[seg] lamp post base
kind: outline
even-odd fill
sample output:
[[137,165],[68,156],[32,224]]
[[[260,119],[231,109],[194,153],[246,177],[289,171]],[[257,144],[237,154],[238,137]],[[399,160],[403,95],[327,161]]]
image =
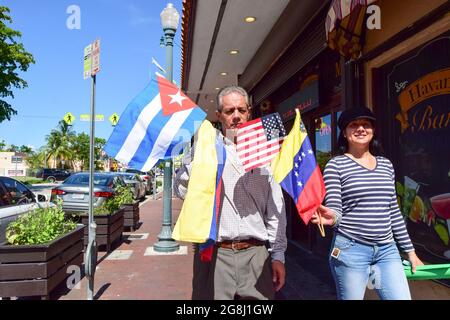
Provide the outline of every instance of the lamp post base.
[[171,252],[178,251],[180,247],[180,246],[175,240],[171,238],[172,231],[170,227],[171,226],[163,226],[163,228],[161,232],[158,236],[158,242],[154,244],[154,250],[157,252]]
[[159,252],[174,252],[179,250],[180,246],[175,240],[161,240],[154,244],[154,251]]

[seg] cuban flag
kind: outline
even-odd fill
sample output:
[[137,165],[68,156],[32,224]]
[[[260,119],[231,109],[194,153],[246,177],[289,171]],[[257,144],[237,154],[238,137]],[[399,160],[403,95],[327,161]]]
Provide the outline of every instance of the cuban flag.
[[148,171],[161,159],[167,159],[176,156],[182,152],[184,144],[190,141],[206,116],[205,112],[192,101],[175,85],[161,76],[157,76],[142,92],[131,101],[121,116],[103,150],[110,156],[129,167],[143,171]]
[[274,159],[271,164],[274,174],[274,178],[281,186],[294,200],[298,213],[305,224],[308,224],[312,216],[321,204],[325,196],[325,188],[323,178],[319,167],[317,163],[305,128],[301,120],[300,112],[296,108],[296,116],[294,124],[289,135],[285,138],[280,151]]

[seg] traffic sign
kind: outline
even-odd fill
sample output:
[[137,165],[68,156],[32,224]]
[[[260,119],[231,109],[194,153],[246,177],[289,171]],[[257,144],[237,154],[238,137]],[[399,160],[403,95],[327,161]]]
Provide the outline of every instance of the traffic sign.
[[68,112],[63,118],[64,121],[69,125],[70,125],[75,121],[75,117],[72,113]]
[[100,70],[100,40],[98,39],[84,48],[84,79],[86,79],[90,77],[91,76],[95,76]]
[[112,126],[116,126],[118,122],[120,117],[119,116],[117,113],[113,113],[109,118],[109,119],[112,124]]
[[92,64],[92,44],[89,44],[89,45],[85,47],[84,52],[84,79],[86,79],[90,77],[91,76]]
[[92,68],[91,75],[93,76],[97,74],[100,70],[100,40],[98,39],[93,43],[92,56]]
[[[90,121],[90,114],[81,114],[80,117],[80,121]],[[100,122],[104,121],[104,115],[102,114],[99,114],[95,115],[95,120],[96,122]]]

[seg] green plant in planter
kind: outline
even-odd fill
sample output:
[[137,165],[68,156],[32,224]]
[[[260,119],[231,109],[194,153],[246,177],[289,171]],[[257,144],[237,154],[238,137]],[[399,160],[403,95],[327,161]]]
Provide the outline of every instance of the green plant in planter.
[[119,187],[117,188],[115,196],[106,200],[101,206],[94,208],[94,215],[98,215],[111,214],[120,209],[123,204],[128,204],[133,202],[132,192],[129,187],[123,186],[125,187]]
[[34,245],[47,243],[63,235],[76,229],[76,223],[68,220],[65,217],[61,202],[58,202],[55,207],[40,208],[21,216],[16,220],[9,224],[6,230],[6,238],[8,242],[13,245]]
[[131,190],[130,187],[126,186],[122,186],[118,188],[116,198],[120,208],[123,204],[129,204],[133,203],[133,195]]

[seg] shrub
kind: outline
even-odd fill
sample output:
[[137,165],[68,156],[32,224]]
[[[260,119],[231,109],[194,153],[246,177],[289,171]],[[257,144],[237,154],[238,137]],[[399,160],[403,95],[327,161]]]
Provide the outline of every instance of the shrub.
[[13,245],[34,245],[47,243],[69,232],[73,231],[76,227],[76,223],[65,219],[64,210],[63,212],[61,202],[58,202],[55,207],[40,208],[21,216],[16,220],[9,224],[6,231],[6,238],[8,242]]
[[101,206],[94,208],[94,215],[111,214],[118,210],[124,204],[128,204],[133,203],[133,198],[131,189],[127,186],[117,188],[115,196],[106,200]]

